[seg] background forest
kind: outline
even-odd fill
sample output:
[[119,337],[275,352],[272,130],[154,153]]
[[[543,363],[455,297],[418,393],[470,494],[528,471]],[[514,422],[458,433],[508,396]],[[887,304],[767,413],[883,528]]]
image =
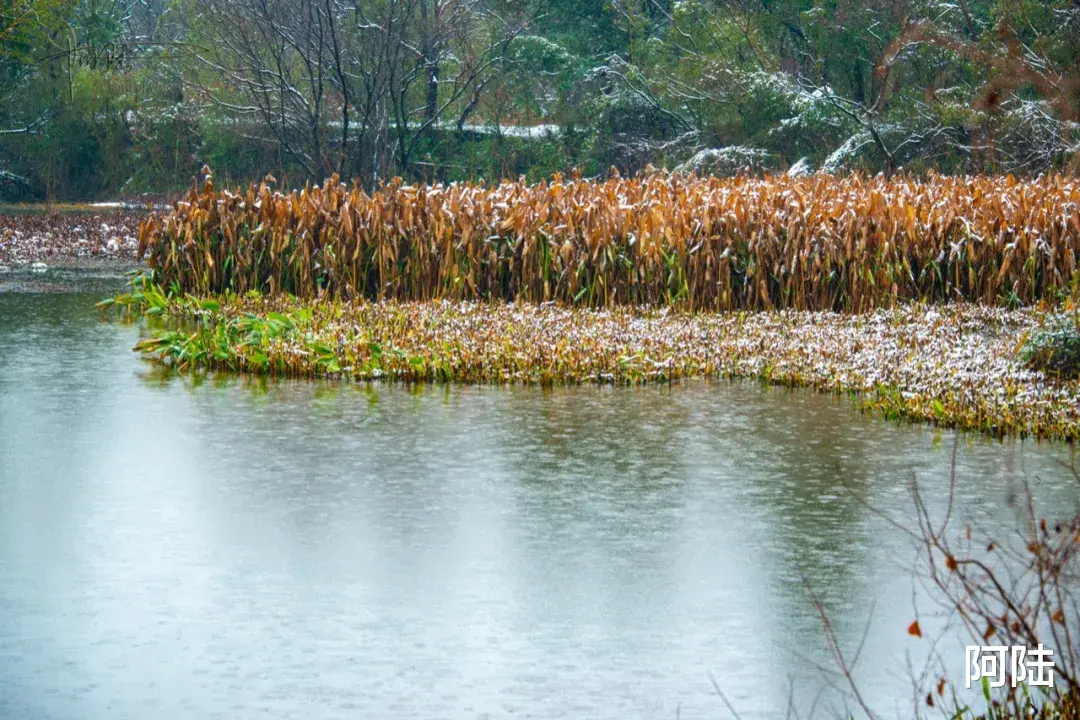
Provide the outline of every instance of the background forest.
[[275,174],[281,184],[295,185],[337,173],[373,185],[394,175],[425,181],[526,176],[529,181],[576,167],[586,176],[658,166],[729,174],[741,170],[912,172],[1032,173],[1077,170],[1080,94],[1080,0],[153,0],[4,0],[0,44],[0,194],[10,200],[131,197],[186,187],[205,162],[230,183]]

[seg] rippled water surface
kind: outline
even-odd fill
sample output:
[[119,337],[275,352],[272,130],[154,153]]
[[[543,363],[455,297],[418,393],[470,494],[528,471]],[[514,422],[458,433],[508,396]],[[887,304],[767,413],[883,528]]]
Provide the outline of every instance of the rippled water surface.
[[[820,626],[801,574],[820,595],[851,653],[868,627],[858,675],[874,705],[891,716],[911,706],[906,662],[921,662],[926,647],[904,633],[923,597],[912,588],[912,543],[859,501],[903,520],[911,518],[908,479],[915,473],[937,512],[943,507],[953,435],[922,427],[904,427],[863,417],[845,399],[728,383],[636,389],[580,388],[555,390],[367,385],[222,379],[162,379],[130,351],[140,328],[97,319],[91,294],[0,294],[0,716],[15,718],[240,718],[727,717],[710,672],[743,718],[783,716],[790,698],[805,714],[825,680],[811,665],[830,665]],[[1069,456],[1062,446],[989,442],[965,436],[959,449],[957,517],[991,527],[1015,527],[1018,511],[1009,503],[1028,479],[1040,503],[1068,510],[1078,502],[1077,483],[1056,462]],[[820,716],[842,706],[843,698],[828,690],[817,705]],[[958,676],[963,652],[946,642],[942,653]]]

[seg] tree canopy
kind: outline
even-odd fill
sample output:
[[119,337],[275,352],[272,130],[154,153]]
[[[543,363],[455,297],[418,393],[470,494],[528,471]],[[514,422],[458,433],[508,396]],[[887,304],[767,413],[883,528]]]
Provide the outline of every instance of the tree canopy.
[[749,169],[797,172],[1031,173],[1076,171],[1080,98],[1080,5],[1074,0],[96,0],[5,0],[0,27],[0,189],[9,198],[81,198],[163,191],[187,185],[205,162],[228,180],[249,180],[273,173],[284,183],[299,184],[336,173],[372,186],[393,176],[426,181],[527,176],[530,180],[575,167],[587,175],[636,172],[649,165],[726,174]]

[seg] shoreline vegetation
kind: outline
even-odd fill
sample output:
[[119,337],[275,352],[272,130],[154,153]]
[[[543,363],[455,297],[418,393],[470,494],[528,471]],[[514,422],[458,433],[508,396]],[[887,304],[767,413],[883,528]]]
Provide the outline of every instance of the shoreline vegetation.
[[146,282],[140,291],[105,302],[157,318],[156,329],[134,349],[157,363],[183,371],[230,371],[286,377],[322,377],[369,381],[558,385],[593,383],[635,385],[691,379],[758,379],[764,383],[852,395],[860,409],[885,417],[978,431],[993,436],[1016,435],[1073,442],[1080,438],[1080,381],[1057,378],[1026,367],[1015,350],[1048,318],[1044,310],[1009,310],[976,305],[906,305],[859,315],[806,311],[691,313],[665,308],[624,307],[589,309],[527,303],[304,301],[289,297],[168,297]]
[[712,177],[659,173],[595,182],[557,176],[545,184],[407,186],[396,180],[371,195],[336,180],[288,194],[273,191],[271,179],[238,192],[216,191],[208,171],[206,183],[166,215],[150,215],[139,228],[139,253],[150,269],[135,280],[132,292],[101,303],[163,320],[136,349],[158,362],[185,370],[226,370],[286,376],[555,385],[585,383],[640,384],[694,378],[748,378],[854,396],[859,407],[882,415],[984,432],[1074,441],[1080,437],[1080,381],[1077,377],[1076,299],[1080,294],[1080,184],[1058,176],[1026,181],[998,178]]

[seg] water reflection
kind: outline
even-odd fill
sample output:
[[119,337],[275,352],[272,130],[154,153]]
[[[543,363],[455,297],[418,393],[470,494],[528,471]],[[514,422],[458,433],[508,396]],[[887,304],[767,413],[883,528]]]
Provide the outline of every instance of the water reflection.
[[[576,388],[561,390],[381,386],[161,376],[131,354],[138,328],[98,322],[86,296],[0,296],[0,674],[0,715],[71,717],[373,715],[442,716],[714,717],[725,712],[706,675],[712,671],[743,717],[769,717],[786,711],[786,681],[795,678],[797,700],[804,709],[821,683],[802,658],[827,662],[820,622],[806,596],[802,573],[819,593],[847,647],[856,645],[872,604],[875,613],[860,671],[879,708],[910,707],[902,670],[913,604],[909,541],[867,510],[864,501],[902,518],[909,516],[908,477],[915,471],[938,512],[948,477],[952,435],[861,418],[845,399],[726,382],[640,389]],[[1038,498],[1054,507],[1074,507],[1078,488],[1054,462],[1067,455],[1061,448],[965,439],[959,451],[959,516],[986,524],[1014,522],[1006,497],[1018,479],[1039,477]]]

